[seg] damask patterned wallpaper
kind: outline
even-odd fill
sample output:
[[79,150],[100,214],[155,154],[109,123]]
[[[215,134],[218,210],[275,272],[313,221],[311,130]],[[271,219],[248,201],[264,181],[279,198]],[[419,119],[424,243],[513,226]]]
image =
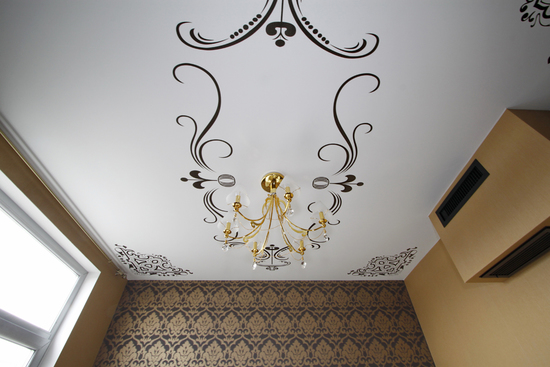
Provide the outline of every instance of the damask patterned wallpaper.
[[96,360],[95,367],[134,366],[164,366],[168,367],[191,366],[381,366],[434,366],[431,356],[404,283],[400,281],[313,282],[187,281],[129,281]]

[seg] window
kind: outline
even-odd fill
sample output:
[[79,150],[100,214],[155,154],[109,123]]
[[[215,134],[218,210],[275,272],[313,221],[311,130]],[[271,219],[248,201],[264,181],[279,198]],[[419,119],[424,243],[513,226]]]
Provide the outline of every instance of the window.
[[0,189],[0,249],[3,261],[0,267],[0,338],[0,365],[6,367],[33,367],[38,365],[45,354],[78,292],[86,276],[86,270],[67,253],[61,246],[12,200]]

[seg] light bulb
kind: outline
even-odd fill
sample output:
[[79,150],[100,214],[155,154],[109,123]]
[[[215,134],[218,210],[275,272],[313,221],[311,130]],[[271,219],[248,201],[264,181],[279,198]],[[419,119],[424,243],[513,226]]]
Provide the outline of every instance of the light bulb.
[[302,269],[305,269],[307,264],[306,262],[302,260],[301,265]]
[[252,269],[255,270],[256,270],[257,266],[257,262],[256,264],[255,260],[252,266]]
[[227,252],[229,250],[229,246],[227,244],[223,244],[225,245],[222,245],[222,251]]

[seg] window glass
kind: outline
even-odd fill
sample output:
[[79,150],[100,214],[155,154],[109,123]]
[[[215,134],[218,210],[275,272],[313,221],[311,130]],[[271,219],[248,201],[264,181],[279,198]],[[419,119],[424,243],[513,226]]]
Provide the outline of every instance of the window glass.
[[[5,211],[0,209],[0,253],[3,260],[0,269],[0,308],[7,312],[41,328],[50,331],[76,285],[79,276],[9,215]],[[0,355],[5,355],[1,351]]]
[[0,337],[0,366],[7,367],[26,367],[34,352],[30,349],[6,340]]

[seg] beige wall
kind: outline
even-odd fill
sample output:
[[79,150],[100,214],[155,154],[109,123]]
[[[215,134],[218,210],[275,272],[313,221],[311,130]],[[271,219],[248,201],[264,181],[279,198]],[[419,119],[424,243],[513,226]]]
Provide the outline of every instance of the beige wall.
[[[440,236],[464,281],[477,281],[478,276],[499,260],[516,248],[541,228],[541,223],[550,217],[550,141],[547,137],[550,126],[550,111],[537,111],[507,110],[503,115],[434,209],[430,216],[432,223]],[[486,168],[490,175],[445,228],[436,216],[435,211],[475,158]]]
[[436,366],[441,367],[465,367],[548,366],[550,362],[550,253],[546,255],[502,283],[464,283],[445,247],[441,240],[422,260],[409,275],[405,282]]
[[116,268],[95,245],[88,236],[19,155],[5,138],[0,133],[0,169],[52,222],[101,272],[98,280],[55,366],[64,367],[81,367],[92,366],[125,286],[127,280],[115,275]]
[[[438,367],[489,366],[550,366],[550,254],[545,255],[508,279],[480,279],[479,275],[545,226],[550,226],[550,111],[506,111],[431,214],[430,218],[441,239],[408,276],[405,282],[434,360]],[[477,159],[491,174],[449,224],[444,229],[434,212],[473,160]]]

